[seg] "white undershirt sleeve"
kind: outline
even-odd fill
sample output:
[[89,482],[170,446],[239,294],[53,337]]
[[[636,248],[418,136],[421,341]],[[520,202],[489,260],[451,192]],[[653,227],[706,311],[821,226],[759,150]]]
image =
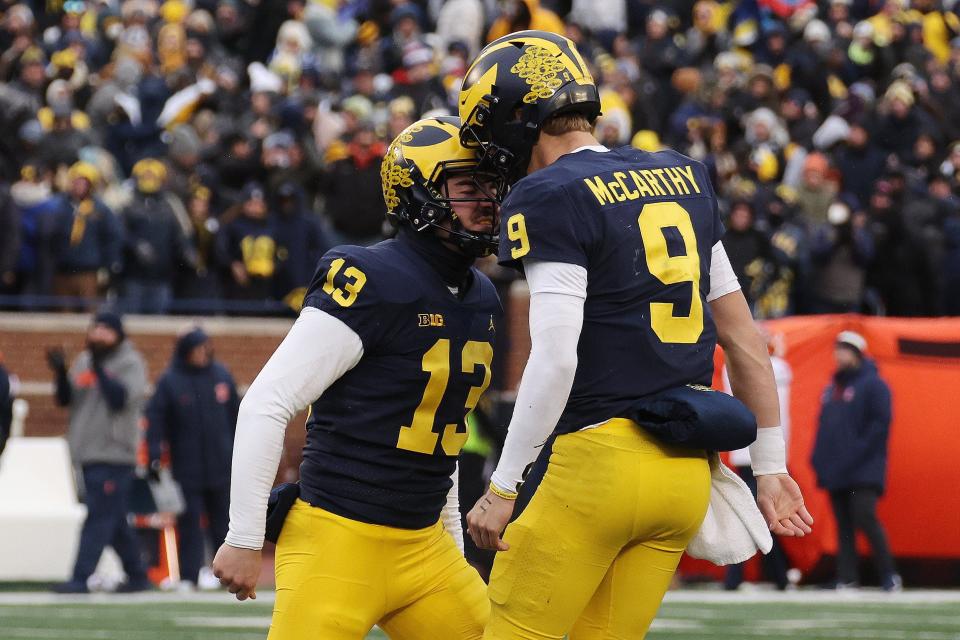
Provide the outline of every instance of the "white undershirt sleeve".
[[282,453],[286,426],[295,414],[317,399],[335,381],[358,363],[363,353],[362,343],[358,335],[340,320],[318,309],[305,307],[287,335],[248,389],[240,405],[233,452],[229,528],[225,542],[237,548],[262,549],[264,539],[266,506]]
[[541,448],[557,424],[568,398],[577,368],[577,348],[583,320],[583,307],[587,290],[587,270],[577,265],[524,259],[523,264],[530,290],[530,305],[529,320],[531,340],[531,352],[520,383],[516,402],[503,451],[491,482],[503,491],[515,491],[525,468],[535,460]]
[[464,550],[464,541],[460,510],[459,508],[458,479],[459,471],[458,464],[451,477],[453,483],[447,495],[445,505],[441,513],[441,520],[445,529],[453,538],[462,553]]
[[741,288],[722,243],[718,241],[713,247],[712,252],[710,274],[710,290],[705,301],[710,302]]

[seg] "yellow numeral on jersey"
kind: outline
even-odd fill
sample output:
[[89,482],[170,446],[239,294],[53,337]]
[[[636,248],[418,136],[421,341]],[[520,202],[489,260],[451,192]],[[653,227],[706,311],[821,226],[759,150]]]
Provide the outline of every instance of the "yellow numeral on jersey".
[[[401,427],[397,443],[398,448],[425,454],[433,454],[441,435],[433,430],[436,414],[448,384],[450,372],[450,340],[445,338],[437,341],[423,356],[422,370],[430,375],[421,401],[416,410],[410,425]],[[461,371],[466,374],[474,373],[478,365],[484,367],[484,378],[480,385],[471,387],[465,405],[465,414],[474,408],[490,383],[493,354],[492,344],[486,342],[468,341],[463,348]],[[444,454],[455,457],[467,440],[467,432],[457,433],[457,424],[446,424],[443,429],[441,444]]]
[[241,249],[244,265],[249,275],[261,277],[269,277],[273,275],[275,268],[275,255],[276,245],[274,239],[268,236],[246,236],[241,241]]
[[[666,285],[688,282],[692,285],[690,309],[688,316],[674,316],[674,303],[650,303],[651,325],[653,330],[662,342],[691,344],[697,342],[703,330],[703,305],[699,290],[701,268],[695,234],[689,213],[675,201],[645,204],[638,218],[638,223],[646,254],[646,262],[649,272]],[[668,227],[676,227],[683,239],[685,255],[669,256],[666,238],[662,230]]]
[[530,246],[525,223],[525,219],[522,213],[517,213],[509,218],[507,224],[507,234],[509,239],[514,242],[519,242],[519,246],[515,247],[511,247],[511,259],[519,259],[529,252]]
[[359,293],[365,284],[367,279],[365,274],[360,270],[353,266],[348,267],[344,272],[344,276],[351,279],[344,286],[346,293],[342,289],[335,287],[333,283],[334,279],[343,267],[345,262],[344,258],[339,258],[332,261],[326,279],[325,283],[322,288],[323,292],[331,296],[333,300],[344,307],[349,307],[354,303]]

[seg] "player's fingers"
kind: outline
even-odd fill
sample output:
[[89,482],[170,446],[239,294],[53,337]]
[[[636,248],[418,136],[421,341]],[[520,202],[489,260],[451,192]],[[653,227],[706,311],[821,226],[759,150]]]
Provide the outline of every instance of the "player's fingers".
[[758,504],[761,513],[771,530],[777,525],[779,520],[777,517],[776,511],[769,501],[761,499]]
[[481,539],[476,521],[472,511],[467,515],[467,531],[474,543],[478,546],[480,545]]
[[802,537],[806,534],[799,528],[788,518],[785,518],[780,521],[781,525],[790,530],[795,537]]
[[490,549],[490,540],[488,531],[482,527],[478,527],[477,531],[479,540],[478,545],[481,549]]
[[790,529],[789,529],[778,522],[775,522],[770,525],[770,529],[771,533],[775,535],[793,537],[795,533]]
[[487,546],[486,548],[492,550],[498,550],[500,545],[499,533],[496,529],[492,528],[488,525],[485,529],[486,538]]
[[812,528],[805,522],[799,514],[796,513],[790,516],[790,521],[794,526],[805,534],[808,534],[812,532]]
[[798,514],[803,521],[808,525],[812,527],[814,523],[814,519],[805,506],[802,503],[798,510]]
[[496,538],[496,547],[495,547],[497,551],[507,551],[510,547],[499,535]]

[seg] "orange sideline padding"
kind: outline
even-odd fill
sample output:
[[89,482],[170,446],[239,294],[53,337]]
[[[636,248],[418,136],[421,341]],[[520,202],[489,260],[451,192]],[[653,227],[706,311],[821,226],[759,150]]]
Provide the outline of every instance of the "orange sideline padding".
[[[804,493],[808,508],[816,520],[813,534],[801,539],[781,538],[792,565],[806,573],[824,555],[836,554],[836,531],[827,493],[818,489],[810,460],[815,440],[821,396],[835,368],[833,353],[835,336],[844,329],[860,332],[868,341],[868,353],[892,390],[893,416],[890,436],[886,492],[879,505],[879,516],[886,527],[893,554],[904,558],[960,558],[960,414],[960,319],[902,319],[839,315],[785,318],[763,324],[773,334],[783,334],[786,346],[785,357],[792,369],[790,441],[788,447],[788,466]],[[720,575],[720,571],[708,564],[684,558],[680,573]],[[861,538],[860,551],[867,554],[869,548]]]

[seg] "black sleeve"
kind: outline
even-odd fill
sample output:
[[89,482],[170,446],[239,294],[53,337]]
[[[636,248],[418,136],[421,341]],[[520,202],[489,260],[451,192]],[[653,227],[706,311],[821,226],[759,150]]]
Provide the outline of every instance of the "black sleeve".
[[97,378],[98,385],[108,405],[112,411],[116,412],[121,410],[125,407],[127,398],[127,391],[123,384],[108,375],[99,363],[93,362],[93,370]]
[[72,399],[72,388],[66,368],[62,368],[56,371],[55,378],[55,401],[58,406],[63,407],[68,406]]

